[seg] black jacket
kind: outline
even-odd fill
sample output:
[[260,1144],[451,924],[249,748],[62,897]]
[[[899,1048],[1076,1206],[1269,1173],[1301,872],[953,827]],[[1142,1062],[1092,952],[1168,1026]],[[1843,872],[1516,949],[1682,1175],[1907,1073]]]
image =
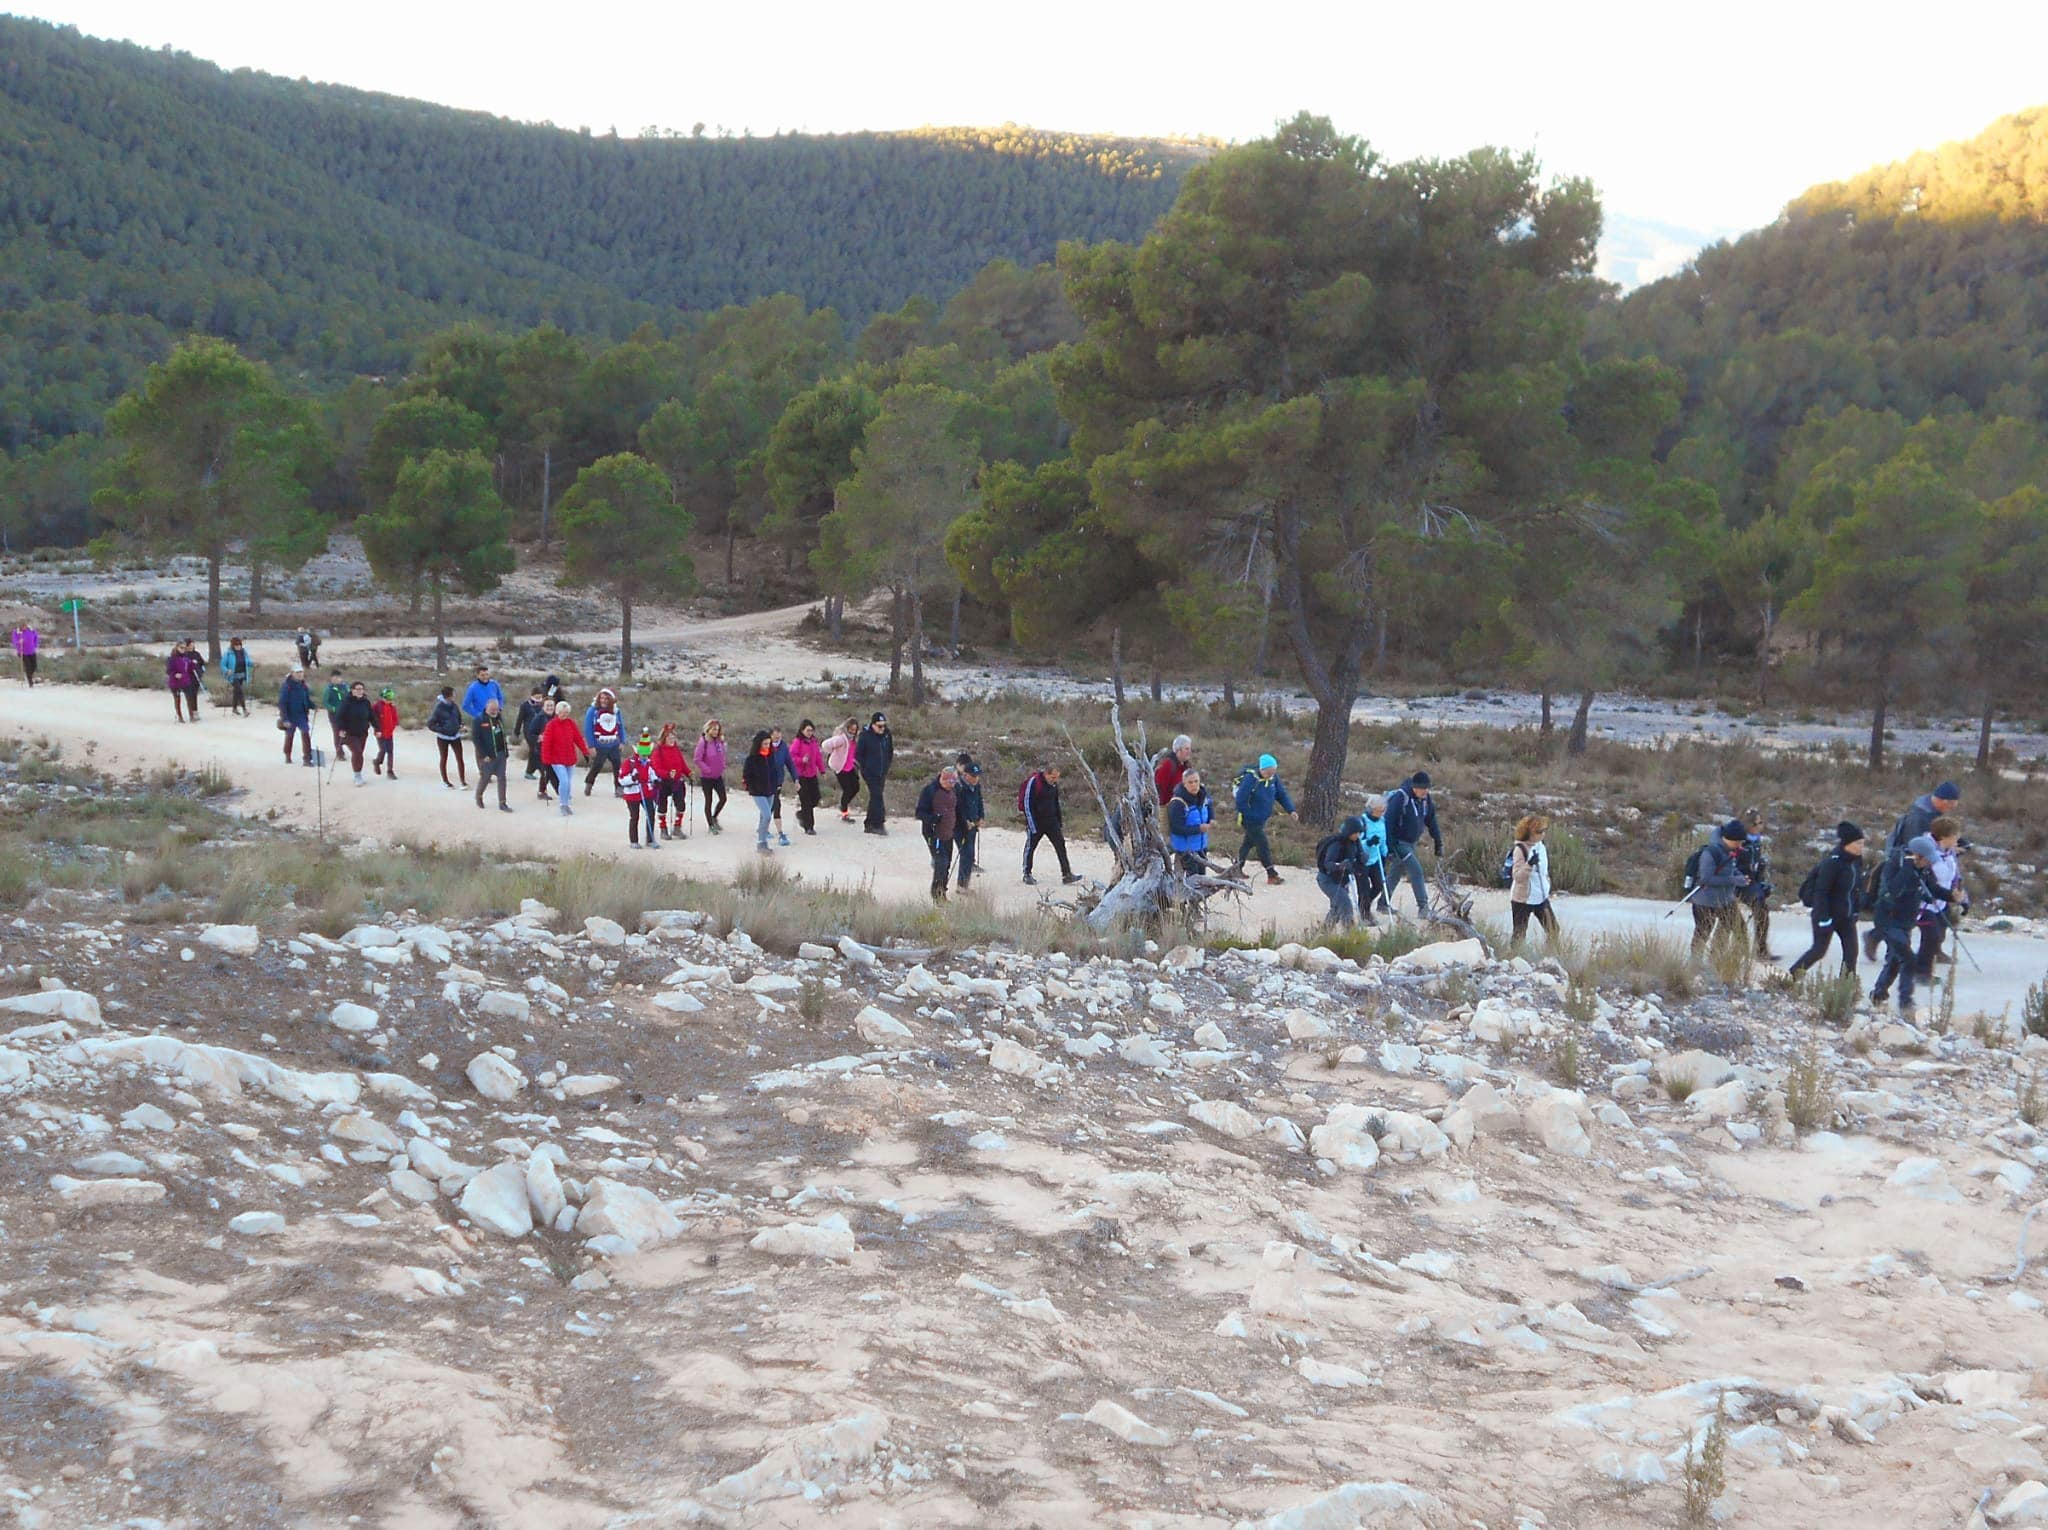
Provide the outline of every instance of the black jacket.
[[1315,853],[1316,866],[1319,874],[1339,882],[1355,880],[1363,887],[1370,873],[1363,838],[1353,839],[1340,834],[1330,834],[1318,843]]
[[980,824],[985,818],[985,804],[982,786],[972,785],[963,780],[957,784],[955,789],[958,802],[958,810],[964,834],[970,826]]
[[438,738],[459,739],[463,730],[463,718],[455,701],[438,697],[427,722],[427,728],[430,734]]
[[1881,928],[1910,929],[1915,922],[1923,904],[1927,902],[1947,902],[1949,894],[1938,886],[1931,874],[1915,865],[1910,855],[1901,855],[1888,860],[1880,872],[1877,906],[1873,913],[1874,923]]
[[551,711],[544,703],[536,703],[530,698],[523,702],[517,715],[515,727],[518,734],[529,746],[537,746],[541,735],[552,715]]
[[893,735],[886,732],[879,732],[870,724],[859,732],[855,747],[855,761],[860,774],[867,777],[886,777],[893,761]]
[[350,695],[342,703],[337,715],[340,732],[345,736],[367,736],[372,733],[374,720],[371,702],[367,696],[361,697]]
[[[914,809],[927,841],[938,838],[941,816],[937,798],[941,789],[939,781],[935,778],[923,786]],[[956,841],[963,839],[967,831],[967,817],[963,806],[961,789],[957,786],[953,789],[954,803],[954,829],[952,838]]]
[[1045,834],[1061,834],[1063,827],[1062,810],[1059,785],[1048,780],[1042,773],[1035,773],[1028,781],[1025,796],[1025,812],[1027,831]]
[[1838,850],[1828,854],[1817,866],[1812,916],[1816,922],[1845,926],[1854,919],[1862,865],[1860,857],[1848,857]]
[[773,763],[770,757],[755,751],[748,751],[742,764],[741,777],[745,793],[752,797],[773,797],[776,793]]
[[471,730],[475,753],[479,762],[503,756],[507,753],[507,738],[502,715],[494,718],[486,713],[476,719]]

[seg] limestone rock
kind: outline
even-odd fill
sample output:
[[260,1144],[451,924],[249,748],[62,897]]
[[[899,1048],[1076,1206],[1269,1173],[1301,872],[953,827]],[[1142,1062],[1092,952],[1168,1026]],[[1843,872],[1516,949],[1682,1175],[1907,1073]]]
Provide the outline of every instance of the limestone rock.
[[339,1140],[394,1153],[402,1150],[402,1144],[396,1134],[381,1122],[366,1114],[356,1113],[335,1118],[328,1126],[329,1134]]
[[1523,1123],[1550,1151],[1573,1157],[1585,1157],[1591,1153],[1591,1141],[1585,1129],[1592,1118],[1583,1096],[1574,1091],[1552,1090],[1526,1103],[1523,1110]]
[[328,1023],[345,1032],[358,1034],[375,1031],[381,1022],[377,1011],[366,1006],[351,1002],[344,1001],[333,1006],[328,1015]]
[[568,1204],[555,1164],[546,1154],[537,1151],[529,1157],[525,1169],[525,1182],[529,1204],[536,1226],[551,1226]]
[[1188,1113],[1191,1118],[1221,1135],[1231,1139],[1242,1140],[1258,1135],[1261,1123],[1251,1113],[1233,1102],[1221,1100],[1202,1100],[1189,1107]]
[[1485,946],[1476,938],[1425,945],[1399,956],[1389,966],[1396,972],[1435,972],[1458,968],[1470,968],[1482,965],[1488,960]]
[[198,938],[200,944],[220,950],[229,955],[252,956],[260,947],[260,933],[255,926],[239,924],[213,924],[203,929]]
[[1340,1168],[1368,1172],[1379,1162],[1380,1150],[1377,1141],[1361,1127],[1325,1123],[1314,1128],[1309,1137],[1309,1151],[1318,1158],[1328,1159]]
[[44,1016],[56,1018],[82,1025],[97,1025],[101,1023],[101,1011],[96,997],[88,993],[60,988],[0,998],[0,1014]]
[[167,1192],[161,1183],[136,1178],[116,1178],[80,1180],[63,1175],[55,1175],[50,1178],[51,1186],[66,1204],[85,1209],[96,1209],[149,1204],[162,1200]]
[[525,995],[510,990],[486,990],[477,1000],[476,1011],[482,1017],[517,1024],[527,1023],[531,1017],[531,1003]]
[[576,1074],[562,1078],[557,1086],[569,1099],[585,1098],[604,1093],[620,1086],[622,1080],[615,1076],[604,1074]]
[[829,1260],[848,1260],[856,1251],[855,1241],[846,1216],[834,1212],[813,1224],[794,1222],[760,1230],[748,1246],[757,1251],[780,1256]]
[[998,1038],[990,1049],[990,1065],[996,1071],[1038,1082],[1048,1081],[1063,1071],[1060,1065],[1051,1062],[1034,1051],[1006,1038]]
[[1304,1009],[1296,1008],[1289,1011],[1285,1018],[1284,1027],[1289,1038],[1297,1041],[1321,1039],[1332,1035],[1332,1028],[1327,1020]]
[[658,1008],[671,1013],[690,1014],[702,1012],[705,1008],[704,1003],[693,995],[678,989],[664,992],[654,998],[653,1003]]
[[679,1236],[682,1224],[651,1191],[602,1177],[594,1181],[577,1219],[577,1234],[587,1239],[609,1235],[625,1245],[623,1252],[635,1253]]
[[229,1220],[229,1230],[241,1236],[258,1237],[276,1236],[285,1232],[287,1227],[286,1219],[280,1213],[263,1211],[252,1211],[239,1214]]
[[872,1045],[889,1046],[914,1040],[913,1033],[900,1020],[877,1006],[869,1005],[862,1008],[855,1017],[856,1028],[861,1038]]
[[617,948],[625,945],[626,933],[620,923],[603,916],[589,916],[584,922],[584,932],[593,945],[609,948]]
[[518,1164],[500,1164],[475,1175],[464,1190],[459,1202],[460,1210],[474,1222],[508,1238],[523,1238],[533,1230],[533,1222],[524,1173]]
[[[846,1481],[856,1468],[866,1465],[889,1432],[889,1418],[880,1412],[870,1411],[791,1432],[771,1451],[751,1467],[723,1478],[704,1491],[703,1497],[720,1506],[742,1508],[782,1498],[805,1496],[823,1499],[823,1488]],[[695,1517],[675,1516],[673,1524],[694,1523]],[[706,1515],[707,1520],[723,1524],[723,1518]]]
[[1105,1399],[1098,1402],[1083,1415],[1084,1420],[1099,1426],[1129,1444],[1152,1447],[1164,1447],[1172,1445],[1172,1434],[1143,1420],[1115,1402]]
[[494,1101],[505,1102],[518,1098],[527,1087],[528,1080],[521,1070],[495,1053],[487,1051],[479,1054],[467,1064],[466,1075],[479,1094]]

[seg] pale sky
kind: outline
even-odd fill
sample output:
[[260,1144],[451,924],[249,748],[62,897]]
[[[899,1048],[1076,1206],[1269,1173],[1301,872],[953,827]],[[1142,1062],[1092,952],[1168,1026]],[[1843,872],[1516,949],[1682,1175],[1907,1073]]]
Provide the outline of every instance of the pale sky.
[[454,4],[441,0],[354,0],[348,5],[238,0],[54,0],[24,13],[153,46],[166,44],[219,63],[383,91],[527,120],[635,134],[644,126],[817,131],[1014,122],[1055,129],[1250,139],[1300,109],[1315,110],[1394,157],[1456,153],[1484,142],[1537,151],[1549,172],[1590,176],[1612,213],[1709,230],[1757,226],[1805,186],[1978,131],[1995,117],[2048,98],[2048,3],[2038,0],[1954,0],[1946,5],[1830,0],[1726,0],[1711,6],[1583,0],[1554,4],[1358,0],[1256,5],[892,0],[824,5],[813,0]]

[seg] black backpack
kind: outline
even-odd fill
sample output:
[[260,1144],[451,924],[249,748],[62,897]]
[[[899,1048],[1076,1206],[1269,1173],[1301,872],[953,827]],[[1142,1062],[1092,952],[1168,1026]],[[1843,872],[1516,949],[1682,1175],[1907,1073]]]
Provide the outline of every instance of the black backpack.
[[1324,837],[1317,845],[1315,851],[1315,864],[1320,873],[1334,879],[1347,875],[1350,869],[1340,858],[1336,865],[1332,864],[1333,846],[1340,851],[1345,842],[1343,835],[1334,833]]
[[1707,847],[1703,845],[1694,850],[1684,864],[1682,890],[1688,893],[1692,892],[1699,884],[1700,863]]
[[1821,873],[1827,864],[1825,857],[1807,873],[1798,890],[1798,897],[1801,904],[1809,909],[1815,908],[1819,892],[1819,884]]

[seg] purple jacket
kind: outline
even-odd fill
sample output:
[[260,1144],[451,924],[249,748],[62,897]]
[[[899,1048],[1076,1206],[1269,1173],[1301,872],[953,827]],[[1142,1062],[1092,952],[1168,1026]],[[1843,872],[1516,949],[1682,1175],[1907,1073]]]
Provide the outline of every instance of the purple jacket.
[[36,655],[39,650],[39,632],[32,626],[25,626],[14,633],[14,649],[18,655]]
[[699,778],[722,777],[725,771],[727,760],[727,747],[724,740],[700,736],[693,754],[693,763]]
[[197,656],[180,651],[169,656],[166,661],[167,687],[174,690],[187,690],[200,683],[200,662]]

